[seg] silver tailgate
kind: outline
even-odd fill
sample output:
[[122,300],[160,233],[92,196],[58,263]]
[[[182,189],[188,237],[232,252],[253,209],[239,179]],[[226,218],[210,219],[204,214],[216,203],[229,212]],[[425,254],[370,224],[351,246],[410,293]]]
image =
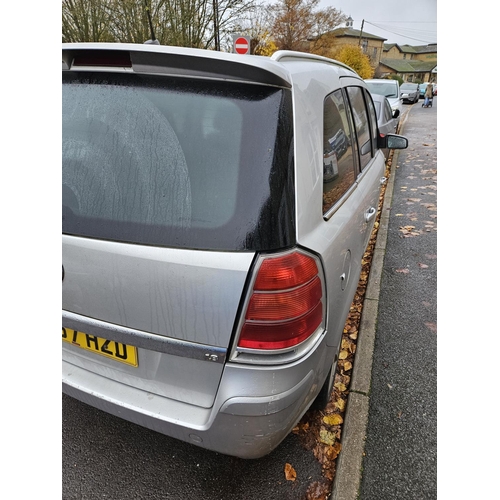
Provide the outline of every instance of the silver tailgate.
[[104,376],[150,392],[207,408],[212,405],[222,372],[225,351],[229,345],[241,295],[254,254],[162,248],[89,239],[63,235],[63,259],[64,273],[62,298],[63,326],[73,327],[78,324],[78,330],[106,338],[110,336],[133,345],[146,346],[138,348],[138,367],[132,367],[63,342],[63,358],[68,362]]

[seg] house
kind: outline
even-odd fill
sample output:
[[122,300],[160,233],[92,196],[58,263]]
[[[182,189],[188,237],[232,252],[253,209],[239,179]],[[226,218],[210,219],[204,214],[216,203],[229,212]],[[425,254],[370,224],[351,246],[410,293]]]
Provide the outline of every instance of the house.
[[[383,78],[398,74],[404,81],[415,82],[433,81],[437,83],[437,43],[419,46],[401,45],[394,43],[385,43],[387,39],[371,34],[363,30],[363,24],[360,30],[353,29],[353,20],[349,17],[345,27],[335,29],[324,36],[327,47],[322,53],[328,56],[333,55],[336,50],[345,45],[358,45],[369,58],[371,66],[375,69],[374,78]],[[318,44],[320,37],[308,41],[312,44]]]
[[365,54],[367,54],[370,60],[370,64],[374,69],[378,66],[383,54],[385,38],[370,34],[362,30],[357,30],[352,27],[352,19],[348,18],[345,27],[338,28],[320,37],[308,40],[311,48],[315,46],[314,52],[318,53],[318,44],[323,39],[327,45],[326,50],[325,49],[320,52],[322,55],[331,56],[341,47],[347,45],[353,45],[360,46]]
[[394,43],[392,44],[384,44],[383,55],[375,72],[376,78],[383,78],[393,74],[397,74],[405,81],[413,82],[416,81],[422,82],[427,81],[432,81],[437,83],[437,43],[421,46],[399,45]]

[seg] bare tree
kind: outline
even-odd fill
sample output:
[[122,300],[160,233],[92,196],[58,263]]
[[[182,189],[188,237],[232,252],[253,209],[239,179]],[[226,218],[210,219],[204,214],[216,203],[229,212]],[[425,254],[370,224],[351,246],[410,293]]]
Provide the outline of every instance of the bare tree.
[[311,42],[318,44],[324,35],[339,26],[347,18],[342,12],[332,7],[328,7],[324,9],[318,9],[319,0],[280,0],[276,3],[271,5],[270,10],[272,18],[271,27],[271,31],[274,39],[279,49],[288,50],[311,51]]
[[110,31],[109,0],[62,0],[62,36],[63,42],[92,41],[96,42],[103,41],[112,41],[113,37]]
[[[136,43],[143,43],[152,37],[147,11],[149,10],[155,38],[160,44],[202,48],[214,48],[216,37],[227,36],[234,31],[235,25],[245,19],[246,15],[254,9],[255,0],[62,0],[63,8],[63,41],[112,41]],[[214,19],[214,10],[218,18]]]
[[[271,55],[277,48],[271,35],[272,18],[269,11],[269,4],[259,3],[255,7],[245,18],[236,23],[233,27],[234,32],[250,38],[250,54]],[[231,50],[232,40],[227,40],[227,51]]]

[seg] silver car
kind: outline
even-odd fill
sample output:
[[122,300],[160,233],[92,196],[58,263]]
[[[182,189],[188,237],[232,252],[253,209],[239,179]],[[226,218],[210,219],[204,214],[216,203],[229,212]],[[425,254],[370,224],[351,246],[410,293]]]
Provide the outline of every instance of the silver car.
[[408,103],[413,104],[419,101],[420,91],[419,84],[408,82],[404,82],[400,87],[402,95],[402,99],[403,103]]
[[[348,66],[317,56],[281,50],[270,58],[152,45],[151,44],[63,44],[62,55],[62,201],[63,280],[62,285],[62,390],[72,397],[147,428],[214,451],[245,458],[258,458],[274,450],[313,403],[320,408],[329,401],[344,324],[358,283],[362,258],[374,224],[384,172],[383,147],[408,147],[404,136],[379,136],[374,106],[365,84]],[[336,175],[324,181],[324,153],[327,143],[335,156]]]
[[374,94],[382,95],[388,98],[390,104],[392,109],[394,110],[398,109],[401,115],[403,111],[402,101],[402,95],[399,84],[398,80],[388,79],[367,79],[365,81],[371,93]]
[[[396,133],[398,129],[400,118],[400,113],[398,109],[394,110],[391,107],[387,98],[381,95],[373,94],[372,97],[376,112],[379,133],[384,135]],[[390,150],[386,148],[384,151],[386,158],[388,157]]]

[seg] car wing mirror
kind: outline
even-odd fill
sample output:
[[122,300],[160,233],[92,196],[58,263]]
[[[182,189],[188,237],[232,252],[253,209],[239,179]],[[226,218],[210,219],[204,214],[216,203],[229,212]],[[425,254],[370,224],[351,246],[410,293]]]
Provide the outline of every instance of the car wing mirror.
[[406,149],[408,146],[408,139],[403,136],[395,134],[388,134],[384,136],[383,135],[379,135],[377,143],[379,149]]
[[400,116],[400,111],[401,110],[397,109],[393,111],[393,118],[396,118]]

